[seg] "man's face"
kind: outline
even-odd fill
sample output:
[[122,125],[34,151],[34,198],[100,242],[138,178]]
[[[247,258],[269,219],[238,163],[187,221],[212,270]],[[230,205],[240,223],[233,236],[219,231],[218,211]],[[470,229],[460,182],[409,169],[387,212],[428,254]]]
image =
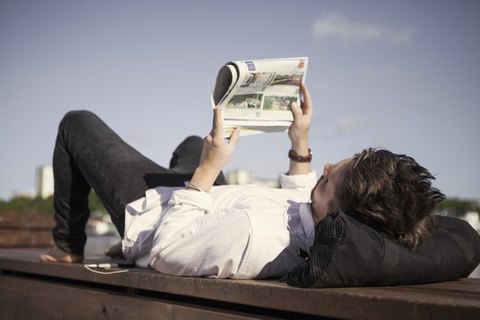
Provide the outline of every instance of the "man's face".
[[326,164],[324,168],[323,174],[318,181],[316,185],[312,190],[311,195],[311,203],[314,221],[316,223],[323,219],[327,214],[330,210],[329,206],[329,202],[333,199],[336,184],[342,179],[343,172],[342,167],[346,164],[353,159],[349,158],[341,161],[336,164]]

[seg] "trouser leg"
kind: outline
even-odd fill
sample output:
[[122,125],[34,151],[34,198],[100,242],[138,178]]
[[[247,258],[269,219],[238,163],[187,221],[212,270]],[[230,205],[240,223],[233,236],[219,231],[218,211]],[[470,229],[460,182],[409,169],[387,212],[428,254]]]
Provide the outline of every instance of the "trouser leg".
[[53,231],[53,238],[58,247],[63,251],[74,254],[83,254],[83,249],[86,241],[85,226],[89,218],[88,195],[92,187],[107,211],[122,237],[124,232],[124,212],[126,204],[141,197],[145,191],[150,187],[145,177],[149,175],[159,175],[163,177],[158,185],[182,186],[184,177],[158,165],[142,155],[126,143],[102,121],[92,113],[85,111],[74,111],[68,113],[60,123],[54,152],[53,161],[55,187],[54,200],[56,226]]

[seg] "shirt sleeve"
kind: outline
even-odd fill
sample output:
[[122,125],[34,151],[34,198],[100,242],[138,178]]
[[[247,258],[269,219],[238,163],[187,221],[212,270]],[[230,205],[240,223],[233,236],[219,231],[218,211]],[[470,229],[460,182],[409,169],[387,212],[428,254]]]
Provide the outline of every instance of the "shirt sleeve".
[[247,257],[251,232],[251,228],[248,216],[243,210],[228,209],[211,212],[212,202],[210,194],[203,192],[195,192],[184,190],[176,190],[169,201],[169,206],[156,232],[150,258],[150,263],[153,268],[165,274],[181,276],[208,276],[222,278],[227,278],[238,273]]
[[317,181],[317,175],[315,170],[313,170],[307,174],[295,175],[282,174],[280,177],[280,183],[282,188],[287,189],[306,189],[310,190],[316,185]]

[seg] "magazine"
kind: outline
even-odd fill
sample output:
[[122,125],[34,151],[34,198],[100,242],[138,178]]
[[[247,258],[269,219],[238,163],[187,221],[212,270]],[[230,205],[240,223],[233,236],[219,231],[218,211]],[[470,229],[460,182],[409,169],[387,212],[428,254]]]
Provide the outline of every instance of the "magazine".
[[291,111],[291,102],[300,103],[300,83],[305,81],[308,62],[308,57],[294,58],[234,61],[223,66],[219,71],[215,82],[211,97],[213,107],[218,105],[222,111],[225,138],[229,136],[236,126],[241,128],[241,135],[248,135],[272,132],[286,132],[293,122],[293,115]]

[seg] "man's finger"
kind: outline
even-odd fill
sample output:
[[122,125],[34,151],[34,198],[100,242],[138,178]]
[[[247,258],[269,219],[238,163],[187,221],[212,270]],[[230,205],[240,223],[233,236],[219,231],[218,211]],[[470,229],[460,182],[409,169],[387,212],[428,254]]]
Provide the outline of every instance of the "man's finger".
[[303,113],[310,116],[313,114],[313,109],[309,92],[305,84],[303,83],[301,83],[301,88],[303,97],[303,101],[302,105]]
[[301,89],[304,100],[304,103],[309,105],[310,107],[311,105],[311,98],[308,89],[305,84],[305,83],[302,82],[301,85]]
[[239,139],[239,137],[241,129],[237,127],[234,130],[228,139],[229,140],[229,144],[234,146],[238,143]]
[[219,107],[217,106],[216,105],[214,112],[214,120],[212,132],[212,136],[217,136],[221,135],[223,138],[223,120],[221,115],[221,111]]

